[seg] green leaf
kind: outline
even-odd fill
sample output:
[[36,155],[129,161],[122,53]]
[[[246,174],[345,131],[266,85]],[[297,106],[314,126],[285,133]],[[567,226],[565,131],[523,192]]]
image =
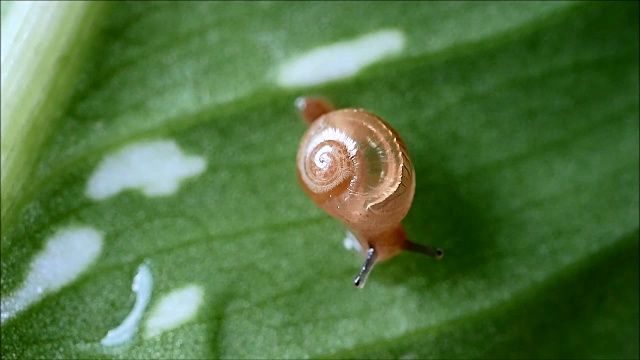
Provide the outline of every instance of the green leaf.
[[[237,3],[179,2],[129,3],[95,9],[95,22],[80,22],[79,32],[98,27],[70,74],[59,73],[63,94],[46,102],[41,113],[24,117],[28,131],[5,133],[4,94],[2,122],[2,282],[3,312],[1,353],[3,358],[485,358],[638,358],[639,100],[639,11],[637,3],[522,2],[518,3],[399,2]],[[404,222],[411,239],[445,248],[446,257],[438,262],[412,254],[401,254],[375,268],[365,290],[356,290],[351,283],[362,261],[359,255],[343,248],[344,228],[315,206],[299,188],[294,169],[298,143],[305,129],[292,104],[297,96],[322,94],[340,107],[362,107],[376,113],[393,125],[409,147],[417,176],[415,203]],[[287,87],[278,83],[284,65],[314,49],[380,32],[392,31],[403,36],[404,46],[350,77],[314,86]],[[145,263],[153,280],[150,302],[132,339],[121,346],[102,346],[100,340],[126,318],[137,301],[130,287],[140,265]],[[23,300],[15,296],[30,278],[50,281],[29,295],[34,301],[9,314],[6,310]],[[124,157],[147,143],[148,154],[138,168],[118,169]],[[125,188],[118,192],[124,178],[145,182],[146,187]],[[33,158],[5,168],[5,156]],[[175,165],[163,173],[153,167],[158,159]],[[167,323],[189,310],[195,312],[182,323]],[[13,8],[2,6],[3,31]],[[42,260],[54,253],[63,261],[52,264]],[[25,146],[6,149],[7,138]],[[43,142],[27,142],[38,134]]]

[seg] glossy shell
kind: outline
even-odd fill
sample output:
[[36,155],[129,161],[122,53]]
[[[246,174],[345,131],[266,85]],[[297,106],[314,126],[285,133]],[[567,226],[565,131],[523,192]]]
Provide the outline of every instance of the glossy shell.
[[415,174],[405,145],[395,130],[376,115],[357,109],[345,109],[328,112],[312,123],[303,137],[297,155],[297,174],[303,189],[317,204],[332,216],[342,221],[353,230],[364,233],[373,232],[379,233],[398,225],[408,212],[415,192]]

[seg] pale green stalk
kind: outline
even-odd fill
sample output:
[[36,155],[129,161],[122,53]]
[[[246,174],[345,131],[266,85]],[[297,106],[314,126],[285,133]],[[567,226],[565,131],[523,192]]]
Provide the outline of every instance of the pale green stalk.
[[1,73],[1,213],[3,225],[7,224],[7,212],[19,201],[42,145],[70,96],[75,82],[78,67],[84,57],[90,37],[94,33],[104,5],[97,2],[2,2]]

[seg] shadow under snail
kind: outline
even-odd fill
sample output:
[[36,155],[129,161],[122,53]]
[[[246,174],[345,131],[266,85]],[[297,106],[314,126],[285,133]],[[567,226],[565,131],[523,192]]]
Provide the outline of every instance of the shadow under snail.
[[296,100],[296,106],[309,126],[301,141],[297,156],[297,175],[303,190],[316,204],[331,216],[343,222],[355,236],[366,253],[366,258],[353,284],[362,289],[374,264],[393,257],[403,251],[416,252],[438,259],[442,258],[443,250],[409,241],[401,222],[409,210],[415,193],[415,173],[405,143],[391,126],[374,114],[361,109],[343,109],[335,110],[332,104],[320,98],[304,97]]

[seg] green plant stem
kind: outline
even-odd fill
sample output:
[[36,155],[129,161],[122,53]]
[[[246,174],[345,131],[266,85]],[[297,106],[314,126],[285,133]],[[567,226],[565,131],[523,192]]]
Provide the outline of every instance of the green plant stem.
[[91,39],[107,6],[97,2],[20,2],[14,3],[2,2],[1,108],[1,214],[3,224],[12,224],[6,217],[16,211],[9,211],[17,202],[37,158],[38,150],[44,143],[72,94],[79,67],[86,55]]

